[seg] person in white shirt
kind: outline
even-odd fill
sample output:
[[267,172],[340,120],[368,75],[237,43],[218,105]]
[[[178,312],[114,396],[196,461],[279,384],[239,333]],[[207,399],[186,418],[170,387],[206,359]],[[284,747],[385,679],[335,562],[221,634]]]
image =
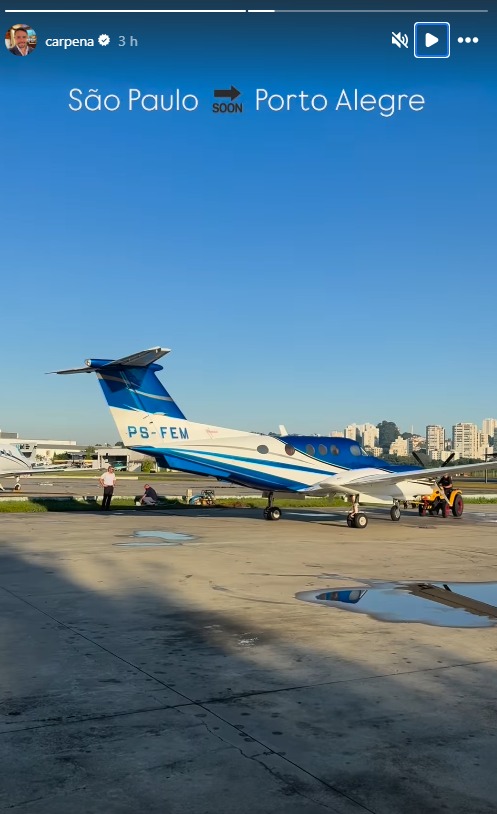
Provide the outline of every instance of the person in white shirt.
[[116,477],[112,466],[109,466],[106,472],[100,477],[99,482],[100,486],[104,489],[101,510],[109,510],[116,481]]

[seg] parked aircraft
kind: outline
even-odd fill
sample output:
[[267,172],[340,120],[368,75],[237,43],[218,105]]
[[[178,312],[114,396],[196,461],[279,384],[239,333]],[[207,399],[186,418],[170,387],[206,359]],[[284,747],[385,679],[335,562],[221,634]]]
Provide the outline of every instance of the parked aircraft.
[[[266,520],[279,520],[282,510],[274,504],[274,492],[283,492],[318,495],[341,494],[351,497],[352,507],[347,524],[360,528],[367,526],[367,516],[359,509],[359,495],[364,500],[374,502],[379,499],[392,501],[391,520],[400,520],[400,502],[411,501],[432,493],[435,478],[443,474],[475,470],[475,464],[430,469],[429,473],[421,467],[399,466],[368,455],[355,441],[343,438],[286,435],[278,437],[188,421],[155,374],[164,368],[155,362],[171,351],[156,347],[117,360],[101,359],[88,359],[83,368],[55,371],[60,374],[96,373],[123,443],[128,448],[153,456],[159,466],[210,477],[263,491],[269,500],[263,514]],[[496,466],[494,461],[477,465],[479,470]]]
[[[48,472],[61,471],[65,469],[65,465],[42,466],[31,465],[15,444],[0,441],[0,476],[7,477],[14,476],[43,474]],[[5,491],[1,483],[0,484],[0,491]]]

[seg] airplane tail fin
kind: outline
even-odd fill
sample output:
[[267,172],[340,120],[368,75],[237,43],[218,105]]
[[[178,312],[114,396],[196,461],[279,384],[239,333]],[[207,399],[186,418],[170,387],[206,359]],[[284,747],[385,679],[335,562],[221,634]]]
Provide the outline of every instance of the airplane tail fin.
[[156,373],[164,368],[155,362],[171,350],[156,347],[115,360],[101,359],[89,359],[85,361],[85,367],[58,371],[53,372],[63,375],[95,372],[109,407],[152,414],[156,413],[175,418],[186,418],[157,377]]

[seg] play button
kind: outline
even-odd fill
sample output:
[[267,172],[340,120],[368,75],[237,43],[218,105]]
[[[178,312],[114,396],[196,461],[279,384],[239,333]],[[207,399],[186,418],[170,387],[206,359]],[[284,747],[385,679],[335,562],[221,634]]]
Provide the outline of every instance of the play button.
[[416,22],[414,26],[414,56],[417,58],[448,58],[450,55],[450,25],[446,22],[432,21],[434,22]]
[[429,48],[439,42],[439,38],[435,36],[428,32],[428,33],[425,34],[425,48]]

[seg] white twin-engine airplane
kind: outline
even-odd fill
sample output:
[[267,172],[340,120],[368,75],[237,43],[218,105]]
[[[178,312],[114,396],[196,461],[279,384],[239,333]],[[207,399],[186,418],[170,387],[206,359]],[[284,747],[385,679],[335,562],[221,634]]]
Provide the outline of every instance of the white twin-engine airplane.
[[[23,475],[35,475],[44,473],[64,470],[65,466],[61,465],[47,466],[49,467],[31,465],[25,457],[14,443],[7,443],[0,441],[0,476],[5,477],[19,477]],[[0,492],[5,490],[0,482]]]
[[[374,502],[379,499],[392,501],[391,520],[400,520],[400,503],[418,499],[433,492],[435,478],[444,474],[474,470],[476,465],[446,466],[425,470],[421,467],[399,466],[368,455],[356,442],[345,438],[285,435],[278,437],[192,422],[187,419],[157,377],[156,373],[164,368],[155,362],[171,351],[157,347],[116,360],[88,359],[84,368],[56,371],[60,374],[96,373],[123,443],[128,448],[153,456],[160,466],[210,477],[263,491],[269,500],[263,514],[266,520],[279,520],[282,511],[273,503],[274,492],[282,492],[318,495],[342,494],[352,497],[352,508],[347,523],[359,529],[367,526],[367,517],[359,508],[359,499]],[[478,470],[495,466],[495,462],[478,464]],[[462,500],[457,513],[462,514]]]

